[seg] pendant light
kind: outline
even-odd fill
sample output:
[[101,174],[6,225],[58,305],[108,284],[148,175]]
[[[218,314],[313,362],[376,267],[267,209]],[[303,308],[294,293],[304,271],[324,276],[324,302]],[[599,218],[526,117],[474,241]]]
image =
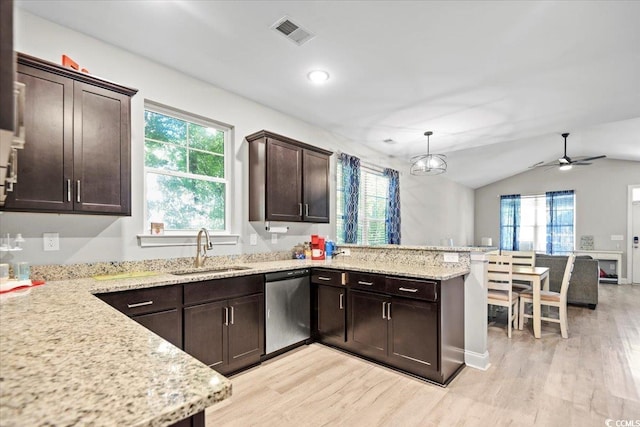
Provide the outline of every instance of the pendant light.
[[427,137],[427,153],[425,154],[415,156],[410,159],[411,165],[410,171],[412,175],[436,175],[444,173],[447,169],[446,156],[442,154],[430,154],[429,138],[433,133],[432,131],[428,131],[423,134]]

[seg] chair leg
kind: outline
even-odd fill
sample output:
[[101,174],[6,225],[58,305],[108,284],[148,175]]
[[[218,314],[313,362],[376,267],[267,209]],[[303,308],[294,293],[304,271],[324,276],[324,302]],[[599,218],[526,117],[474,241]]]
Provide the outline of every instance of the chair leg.
[[519,303],[519,330],[523,330],[524,324],[524,317],[525,301],[521,299]]
[[566,304],[564,305],[559,307],[559,315],[561,334],[562,338],[568,338],[568,328],[567,309]]
[[511,338],[512,334],[512,330],[511,332],[512,326],[512,315],[513,305],[511,304],[509,304],[508,311],[508,319],[507,325],[508,331],[508,338]]

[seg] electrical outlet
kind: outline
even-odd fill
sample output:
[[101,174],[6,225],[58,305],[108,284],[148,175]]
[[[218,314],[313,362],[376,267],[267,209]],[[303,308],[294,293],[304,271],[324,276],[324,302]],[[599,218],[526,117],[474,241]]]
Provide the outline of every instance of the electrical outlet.
[[251,235],[250,233],[250,245],[257,245],[257,235],[256,233],[252,233]]
[[278,235],[274,233],[271,236],[271,242],[272,244],[276,244],[278,241]]
[[43,233],[43,250],[46,251],[57,251],[60,249],[59,244],[59,233]]
[[446,263],[455,263],[459,262],[459,257],[458,253],[444,252],[443,255],[444,260],[442,260]]

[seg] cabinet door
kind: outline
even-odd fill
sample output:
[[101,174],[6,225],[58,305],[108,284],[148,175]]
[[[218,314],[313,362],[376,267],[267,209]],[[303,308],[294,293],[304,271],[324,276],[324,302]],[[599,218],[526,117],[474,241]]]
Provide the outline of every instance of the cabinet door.
[[389,297],[371,293],[358,291],[349,291],[349,320],[349,347],[360,354],[380,360],[386,359],[387,349],[388,322],[387,317],[387,303],[391,301]]
[[260,356],[264,354],[264,294],[259,294],[246,297],[236,298],[228,301],[229,307],[228,358],[229,364],[224,372],[232,372],[260,361]]
[[277,221],[301,221],[303,208],[302,203],[302,148],[297,147],[268,137],[267,141],[266,168],[266,220]]
[[389,363],[401,369],[424,376],[425,371],[435,371],[439,370],[438,357],[438,307],[436,303],[400,298],[393,298],[390,311],[389,346]]
[[226,352],[226,346],[228,331],[228,309],[226,301],[221,301],[184,308],[184,349],[185,351],[205,364],[221,372],[224,368],[227,361]]
[[14,87],[15,72],[13,46],[13,0],[4,0],[0,2],[0,129],[14,131],[13,87]]
[[330,174],[329,167],[329,156],[308,150],[304,150],[303,167],[303,187],[304,221],[320,223],[329,223],[329,209],[330,205],[329,198],[329,178]]
[[74,207],[76,211],[130,215],[130,100],[128,96],[80,82],[74,82],[74,183],[75,188]]
[[18,80],[26,85],[25,98],[25,125],[27,142],[24,147],[18,154],[18,181],[8,195],[5,206],[6,210],[57,211],[71,211],[73,207],[72,196],[73,165],[72,161],[73,151],[72,139],[73,123],[73,83],[71,79],[20,64],[18,68]]
[[346,288],[318,285],[317,290],[317,329],[321,341],[338,345],[344,345],[346,338],[345,318],[346,294]]
[[182,350],[182,320],[181,311],[177,309],[172,310],[149,314],[141,315],[132,317],[132,319],[136,321],[145,327]]

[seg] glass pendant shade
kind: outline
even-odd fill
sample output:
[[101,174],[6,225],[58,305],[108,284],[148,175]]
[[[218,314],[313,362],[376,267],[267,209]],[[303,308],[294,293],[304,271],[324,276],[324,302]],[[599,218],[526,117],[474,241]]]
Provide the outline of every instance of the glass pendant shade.
[[411,165],[410,173],[413,175],[436,175],[444,173],[447,169],[446,156],[442,154],[430,154],[429,138],[434,132],[428,131],[423,134],[427,137],[427,153],[425,154],[415,156],[410,159]]

